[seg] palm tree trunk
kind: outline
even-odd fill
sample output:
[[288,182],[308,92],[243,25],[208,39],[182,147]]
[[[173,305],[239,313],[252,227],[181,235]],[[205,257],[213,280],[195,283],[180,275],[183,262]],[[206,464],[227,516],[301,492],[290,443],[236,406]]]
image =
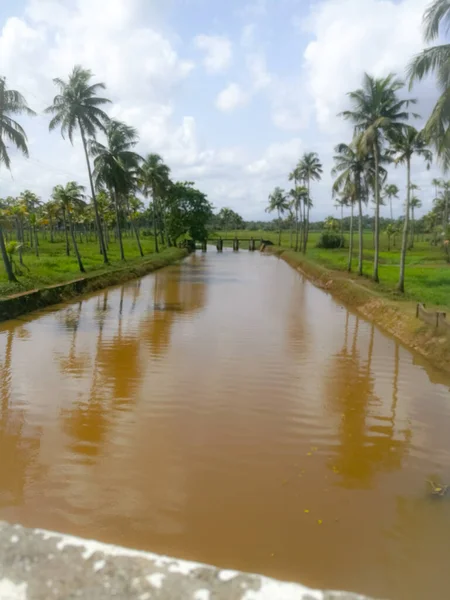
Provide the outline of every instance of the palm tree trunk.
[[363,213],[362,209],[361,188],[361,182],[360,177],[358,174],[357,184],[358,206],[358,228],[359,242],[358,265],[358,275],[361,276],[363,275]]
[[390,203],[390,209],[391,221],[393,221],[393,211],[392,198],[390,195],[389,199]]
[[3,233],[3,229],[0,222],[0,250],[8,280],[10,282],[18,282],[13,272],[12,266],[6,249],[4,237]]
[[380,209],[379,186],[379,161],[378,144],[378,140],[375,140],[373,147],[374,152],[375,172],[375,241],[374,257],[373,272],[373,281],[377,283],[379,282],[379,217]]
[[414,237],[415,233],[414,216],[414,208],[415,207],[411,206],[411,229],[410,244],[409,248],[412,249],[414,248]]
[[350,225],[350,231],[349,236],[350,234],[349,247],[348,269],[348,273],[352,271],[353,245],[353,219],[354,205],[352,200],[351,202],[351,206]]
[[280,210],[278,210],[278,213],[279,229],[278,246],[281,246],[281,219]]
[[18,225],[18,234],[19,248],[18,252],[19,256],[19,262],[23,267],[23,249],[24,241],[23,228],[21,220],[19,218]]
[[120,218],[119,199],[116,190],[110,190],[110,194],[114,199],[115,210],[116,220],[116,227],[117,235],[119,242],[121,260],[124,261],[125,259],[123,243],[121,226],[120,222]]
[[343,213],[344,207],[342,203],[341,204],[341,235],[340,248],[343,248],[344,246],[344,220]]
[[70,245],[69,241],[67,224],[66,215],[66,211],[67,210],[63,209],[63,220],[65,236],[66,246],[66,256],[70,257]]
[[139,232],[135,224],[131,215],[131,211],[128,196],[127,199],[127,207],[129,220],[131,227],[136,239],[139,251],[141,257],[144,257],[142,246],[140,241]]
[[35,254],[39,259],[39,246],[38,239],[37,228],[34,224],[33,228],[34,238],[35,250]]
[[309,221],[310,199],[310,180],[308,177],[307,184],[308,192],[307,205],[308,203],[307,210],[305,215],[304,230],[303,249],[303,253],[306,254],[308,241],[309,227]]
[[101,252],[103,256],[103,261],[105,264],[109,264],[106,246],[103,234],[96,196],[93,181],[90,163],[87,148],[87,144],[84,131],[81,125],[80,121],[78,121],[79,126],[80,130],[84,149],[88,172],[95,215],[99,238],[100,244]]
[[401,249],[400,269],[400,273],[398,286],[398,290],[403,293],[405,288],[405,268],[408,238],[409,222],[410,201],[411,191],[410,187],[411,171],[411,162],[409,156],[407,159],[407,197],[406,204],[404,225]]
[[295,209],[296,211],[296,227],[295,246],[295,251],[298,252],[299,248],[299,206],[297,202]]
[[444,239],[448,239],[448,203],[447,192],[445,192],[444,204],[443,223]]
[[159,253],[158,239],[157,230],[157,212],[156,199],[156,195],[155,188],[152,189],[153,205],[153,227],[154,231],[155,249],[155,253]]
[[49,218],[50,237],[50,243],[54,243],[54,235],[53,226],[53,222],[51,218]]
[[85,269],[83,264],[81,258],[75,236],[72,220],[71,215],[69,210],[68,213],[68,218],[71,237],[74,249],[74,250],[77,260],[80,272],[85,273]]

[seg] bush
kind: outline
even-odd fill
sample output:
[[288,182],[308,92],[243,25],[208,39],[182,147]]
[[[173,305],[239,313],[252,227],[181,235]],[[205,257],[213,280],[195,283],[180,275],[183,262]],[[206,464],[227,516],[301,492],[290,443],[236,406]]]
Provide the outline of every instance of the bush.
[[344,247],[344,241],[340,234],[332,231],[323,231],[317,243],[318,248],[328,249],[332,249]]

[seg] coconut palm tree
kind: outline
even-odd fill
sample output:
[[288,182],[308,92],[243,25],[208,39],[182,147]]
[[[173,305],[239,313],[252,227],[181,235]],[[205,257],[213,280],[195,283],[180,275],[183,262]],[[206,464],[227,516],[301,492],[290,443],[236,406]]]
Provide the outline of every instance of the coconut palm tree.
[[308,192],[307,206],[307,210],[304,216],[304,226],[303,249],[303,253],[306,253],[309,230],[309,213],[312,206],[311,193],[311,181],[320,181],[323,171],[322,165],[316,152],[310,152],[304,154],[297,167],[300,180],[305,182],[305,186]]
[[[441,163],[446,170],[450,165],[450,44],[444,44],[426,48],[412,60],[408,68],[410,87],[412,87],[415,81],[420,81],[431,73],[435,73],[438,86],[441,94],[424,128],[425,139],[434,146]],[[424,28],[424,37],[426,42],[430,43],[438,39],[441,31],[448,33],[450,24],[450,0],[434,0],[426,10],[423,18]]]
[[406,185],[407,195],[405,209],[404,225],[401,250],[400,273],[398,287],[400,292],[404,293],[405,271],[406,257],[408,238],[411,195],[411,160],[414,154],[425,159],[428,168],[430,168],[432,157],[432,152],[428,149],[423,133],[418,131],[413,126],[405,126],[391,135],[391,145],[395,158],[395,164],[402,164],[406,165],[407,177]]
[[121,226],[121,207],[126,197],[137,185],[137,175],[140,163],[142,159],[133,149],[138,141],[138,134],[136,129],[118,121],[112,120],[106,125],[106,145],[92,139],[89,144],[89,153],[94,159],[94,178],[96,189],[100,190],[106,187],[114,201],[117,233],[120,249],[121,260],[125,260]]
[[289,191],[289,195],[291,198],[291,202],[295,217],[296,240],[295,241],[295,251],[298,252],[299,248],[299,235],[302,224],[302,203],[304,203],[308,196],[308,192],[306,188],[302,186],[297,186]]
[[442,179],[438,178],[433,178],[431,182],[431,183],[435,188],[435,198],[437,198],[439,194],[439,190],[443,187],[445,182]]
[[371,163],[367,154],[362,151],[356,138],[350,145],[344,144],[340,144],[335,147],[335,155],[334,157],[335,165],[331,173],[336,179],[333,185],[333,194],[338,193],[349,186],[353,186],[355,203],[358,203],[359,231],[359,245],[358,274],[363,276],[363,217],[362,204],[367,202],[367,195],[365,181],[365,175],[371,168]]
[[267,208],[266,207],[266,212],[271,213],[274,211],[277,211],[279,224],[279,232],[278,245],[281,246],[281,232],[282,222],[281,217],[289,207],[289,203],[287,199],[284,190],[277,186],[269,197],[269,204]]
[[411,215],[411,233],[410,248],[412,249],[414,246],[415,224],[415,209],[418,209],[422,207],[422,203],[420,199],[416,196],[412,196],[410,203]]
[[79,207],[85,205],[84,199],[85,197],[84,192],[85,188],[73,181],[66,183],[66,186],[58,185],[54,187],[52,197],[58,203],[63,213],[63,218],[66,231],[66,245],[68,251],[68,243],[66,221],[66,215],[68,221],[70,233],[74,250],[77,260],[80,272],[84,273],[85,269],[80,255],[74,231],[72,213]]
[[158,222],[161,218],[160,209],[160,203],[170,183],[170,168],[164,162],[161,156],[157,154],[149,154],[145,159],[141,167],[139,175],[139,183],[141,190],[145,197],[152,196],[153,206],[153,221],[155,244],[155,251],[159,253],[158,238],[157,233]]
[[108,263],[107,251],[99,213],[88,152],[88,139],[95,139],[98,131],[105,131],[110,118],[100,107],[110,102],[108,98],[98,97],[98,92],[106,87],[104,83],[91,83],[93,75],[90,70],[84,69],[77,64],[73,69],[67,81],[57,77],[53,80],[60,93],[54,98],[53,104],[44,111],[49,114],[54,115],[49,124],[50,132],[59,126],[63,139],[67,135],[72,144],[75,131],[79,130],[81,135],[87,167],[101,251],[104,263]]
[[389,199],[390,209],[390,217],[393,222],[393,212],[392,199],[394,198],[398,199],[399,189],[397,185],[393,184],[389,184],[384,187],[384,196]]
[[372,154],[374,162],[374,189],[375,211],[375,247],[373,271],[373,280],[379,283],[379,224],[380,202],[380,166],[382,149],[386,142],[387,136],[393,132],[401,130],[405,122],[409,117],[408,106],[416,101],[411,99],[399,99],[398,92],[404,87],[404,83],[391,74],[384,78],[375,78],[365,73],[362,88],[348,94],[353,108],[340,114],[355,125],[355,134],[359,134],[359,143],[362,151]]
[[[27,136],[23,128],[15,119],[16,115],[23,115],[31,116],[35,114],[28,106],[26,100],[18,91],[7,89],[5,77],[0,77],[0,166],[3,164],[9,171],[11,167],[11,162],[9,154],[9,147],[8,142],[18,149],[24,156],[28,156]],[[6,248],[2,226],[1,215],[0,217],[0,251],[7,276],[9,282],[17,282]]]

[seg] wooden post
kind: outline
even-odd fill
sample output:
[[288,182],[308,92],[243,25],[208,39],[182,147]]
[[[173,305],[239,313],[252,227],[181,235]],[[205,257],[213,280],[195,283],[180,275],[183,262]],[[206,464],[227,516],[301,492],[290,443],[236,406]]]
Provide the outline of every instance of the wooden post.
[[207,252],[207,241],[203,241],[202,244],[202,252]]
[[235,239],[235,251],[239,251],[239,241],[237,237]]

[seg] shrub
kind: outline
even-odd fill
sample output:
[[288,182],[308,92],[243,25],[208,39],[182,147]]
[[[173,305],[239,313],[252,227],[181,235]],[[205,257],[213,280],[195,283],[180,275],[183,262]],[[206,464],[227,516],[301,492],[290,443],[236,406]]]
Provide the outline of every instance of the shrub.
[[344,247],[344,241],[339,233],[331,231],[323,231],[317,243],[317,248],[332,249]]

